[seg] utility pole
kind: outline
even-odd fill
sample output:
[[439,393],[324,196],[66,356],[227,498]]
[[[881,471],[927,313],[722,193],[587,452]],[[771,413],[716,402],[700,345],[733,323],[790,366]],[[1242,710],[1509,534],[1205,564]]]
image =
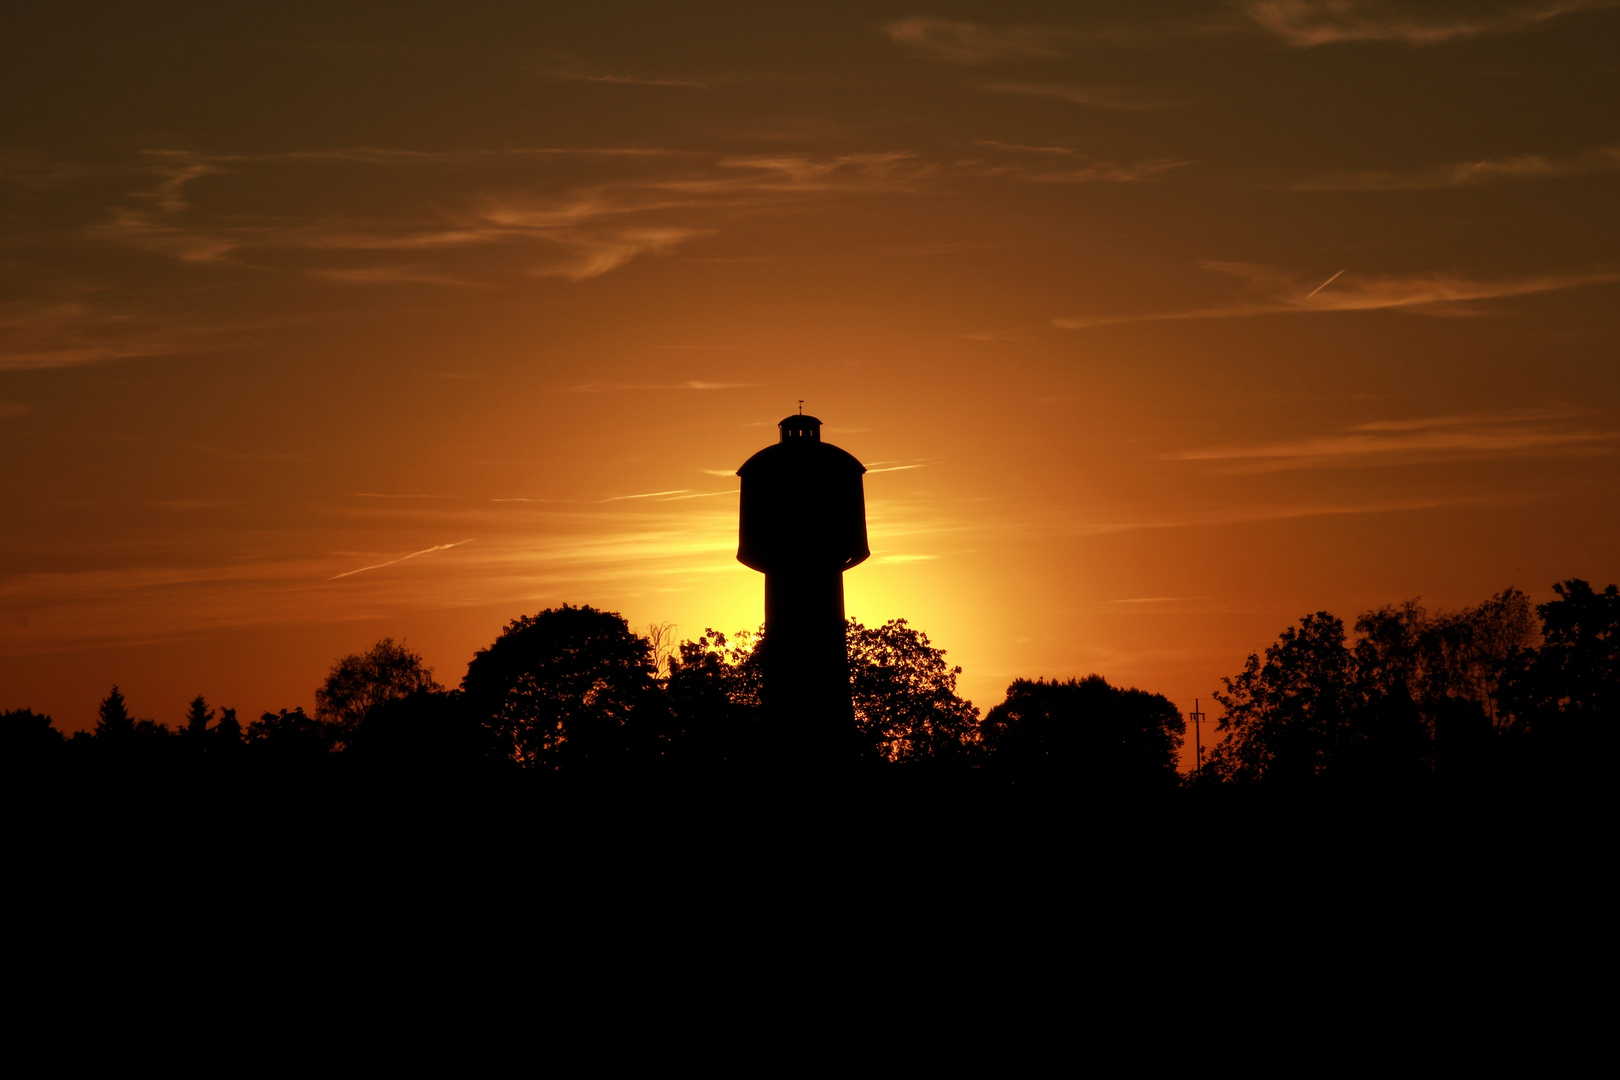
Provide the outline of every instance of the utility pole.
[[1195,737],[1196,759],[1195,777],[1201,777],[1203,758],[1203,752],[1201,742],[1201,721],[1206,717],[1199,707],[1199,699],[1195,698],[1195,707],[1190,716],[1195,726]]

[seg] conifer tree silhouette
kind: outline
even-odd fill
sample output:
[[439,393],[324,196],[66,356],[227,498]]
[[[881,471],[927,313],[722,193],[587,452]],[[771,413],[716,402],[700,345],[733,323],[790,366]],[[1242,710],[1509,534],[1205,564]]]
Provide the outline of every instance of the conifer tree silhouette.
[[115,684],[109,694],[99,706],[98,717],[94,732],[96,738],[112,743],[120,743],[129,741],[135,735],[135,724],[127,709],[125,697]]

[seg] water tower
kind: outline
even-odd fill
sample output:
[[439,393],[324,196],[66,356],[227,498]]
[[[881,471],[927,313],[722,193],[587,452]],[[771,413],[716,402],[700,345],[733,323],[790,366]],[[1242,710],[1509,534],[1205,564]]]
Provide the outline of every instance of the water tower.
[[820,440],[820,420],[800,413],[781,420],[779,442],[754,454],[742,465],[738,561],[765,574],[765,618],[763,707],[774,733],[813,755],[847,756],[856,746],[846,649],[842,572],[869,558],[862,477],[866,468],[848,452]]

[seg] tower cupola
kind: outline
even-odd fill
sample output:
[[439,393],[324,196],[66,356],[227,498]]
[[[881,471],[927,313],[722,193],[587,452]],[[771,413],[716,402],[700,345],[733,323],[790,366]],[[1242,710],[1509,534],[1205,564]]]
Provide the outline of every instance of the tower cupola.
[[809,442],[820,442],[820,432],[821,422],[818,418],[800,413],[786,417],[779,422],[780,443],[787,444]]

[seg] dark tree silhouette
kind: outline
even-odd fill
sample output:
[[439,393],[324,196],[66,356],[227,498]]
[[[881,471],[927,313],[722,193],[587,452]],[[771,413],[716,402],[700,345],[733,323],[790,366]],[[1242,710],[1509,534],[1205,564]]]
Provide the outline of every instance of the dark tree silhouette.
[[1509,588],[1475,607],[1430,616],[1415,600],[1364,613],[1356,622],[1358,640],[1354,650],[1357,698],[1352,756],[1359,768],[1383,774],[1387,778],[1432,767],[1436,772],[1460,775],[1476,771],[1490,761],[1498,717],[1494,698],[1507,661],[1535,639],[1536,617],[1523,593]]
[[[977,745],[977,709],[955,693],[960,668],[947,667],[943,651],[932,646],[926,635],[899,619],[872,629],[852,620],[847,623],[847,650],[855,723],[844,758],[852,762],[863,756],[896,763],[966,759]],[[742,631],[729,638],[711,629],[696,641],[683,642],[671,662],[666,687],[677,744],[690,756],[713,760],[773,760],[780,766],[822,760],[823,747],[805,748],[795,728],[780,729],[762,720],[762,634]]]
[[199,694],[188,705],[185,725],[179,733],[190,743],[200,747],[208,731],[208,725],[215,719],[215,711],[209,707],[203,695]]
[[323,760],[335,747],[338,738],[334,727],[306,715],[301,706],[290,711],[284,708],[277,712],[266,712],[250,724],[246,732],[246,742],[256,756],[285,765]]
[[710,627],[695,641],[683,641],[667,661],[666,698],[670,714],[674,756],[704,763],[751,761],[768,756],[761,729],[762,671],[755,645],[760,635],[742,630],[728,638]]
[[1432,616],[1414,600],[1364,613],[1357,619],[1355,656],[1358,678],[1365,692],[1376,695],[1405,694],[1421,705],[1444,698],[1460,698],[1477,704],[1488,717],[1495,718],[1494,694],[1507,659],[1534,642],[1537,625],[1527,598],[1516,589],[1507,589],[1476,607]]
[[386,766],[446,774],[463,772],[492,760],[489,732],[469,710],[463,693],[419,690],[404,697],[384,701],[372,706],[351,736],[345,751],[358,759]]
[[1164,790],[1177,784],[1176,767],[1186,722],[1174,705],[1162,696],[1135,689],[1115,688],[1095,673],[1079,681],[1016,680],[1009,686],[1005,700],[987,713],[980,731],[989,766],[1000,774],[1020,780],[1067,783],[1100,790]]
[[414,692],[442,690],[419,655],[390,638],[384,638],[365,653],[344,656],[335,663],[321,687],[315,691],[315,718],[335,726],[340,740],[350,737],[370,710],[383,702],[401,699]]
[[227,707],[221,707],[218,721],[208,732],[208,748],[210,753],[226,756],[232,756],[244,746],[244,732],[236,716],[236,709]]
[[1215,727],[1226,738],[1209,754],[1207,767],[1216,777],[1229,782],[1298,786],[1326,771],[1349,738],[1351,714],[1354,704],[1354,667],[1341,620],[1324,611],[1303,617],[1298,628],[1284,629],[1277,643],[1267,648],[1264,663],[1252,653],[1241,675],[1223,679],[1226,692],[1213,695],[1226,711]]
[[151,719],[142,718],[135,721],[134,730],[136,737],[140,739],[162,739],[173,735],[175,733],[167,725]]
[[896,619],[871,629],[852,619],[848,623],[846,636],[855,719],[866,753],[890,762],[907,763],[965,758],[978,742],[978,709],[955,693],[961,667],[947,667],[944,650],[933,647],[926,634],[909,626],[905,619]]
[[1584,580],[1572,579],[1553,586],[1558,599],[1537,607],[1543,623],[1543,645],[1522,651],[1512,658],[1497,695],[1511,734],[1533,741],[1538,757],[1591,766],[1609,764],[1620,713],[1620,588],[1612,584],[1598,593]]
[[125,699],[118,687],[114,685],[109,694],[99,706],[98,717],[94,730],[95,737],[108,743],[127,743],[135,736],[135,722],[128,712]]
[[51,717],[24,708],[0,712],[0,763],[7,767],[37,763],[58,752],[64,744],[63,734],[55,728]]
[[469,705],[489,726],[497,753],[531,767],[555,768],[610,764],[632,756],[657,756],[665,739],[663,707],[655,684],[650,643],[631,631],[623,616],[586,606],[564,606],[514,620],[491,646],[476,653],[461,684]]
[[[724,764],[811,775],[865,758],[888,765],[954,761],[1033,786],[1144,792],[1172,787],[1185,721],[1170,702],[1155,694],[1113,687],[1098,675],[1062,682],[1018,679],[984,719],[956,691],[959,672],[922,632],[897,619],[877,627],[845,623],[852,715],[839,720],[849,744],[831,747],[823,724],[767,722],[762,706],[764,638],[753,632],[705,635],[667,651],[670,626],[658,624],[667,675],[654,663],[660,649],[612,612],[565,605],[516,620],[473,658],[459,692],[437,688],[420,657],[388,638],[368,652],[339,660],[319,693],[322,715],[298,709],[264,713],[244,731],[233,710],[192,698],[178,736],[159,723],[134,718],[116,685],[100,705],[94,734],[79,731],[66,744],[49,719],[24,708],[0,713],[0,757],[12,778],[54,757],[64,768],[97,761],[120,764],[105,776],[138,779],[124,764],[152,767],[177,780],[240,753],[244,776],[311,769],[344,750],[363,770],[337,765],[333,777],[382,777],[398,766],[416,788],[458,777],[482,783],[516,763],[548,771],[653,762],[698,769]],[[1297,792],[1326,781],[1337,790],[1429,790],[1435,776],[1465,779],[1431,789],[1471,795],[1522,788],[1533,778],[1569,791],[1596,790],[1620,727],[1620,586],[1599,591],[1573,578],[1554,586],[1557,598],[1533,610],[1522,593],[1509,588],[1476,607],[1432,614],[1414,600],[1361,614],[1352,648],[1340,620],[1323,611],[1301,619],[1214,695],[1225,711],[1203,780]]]

